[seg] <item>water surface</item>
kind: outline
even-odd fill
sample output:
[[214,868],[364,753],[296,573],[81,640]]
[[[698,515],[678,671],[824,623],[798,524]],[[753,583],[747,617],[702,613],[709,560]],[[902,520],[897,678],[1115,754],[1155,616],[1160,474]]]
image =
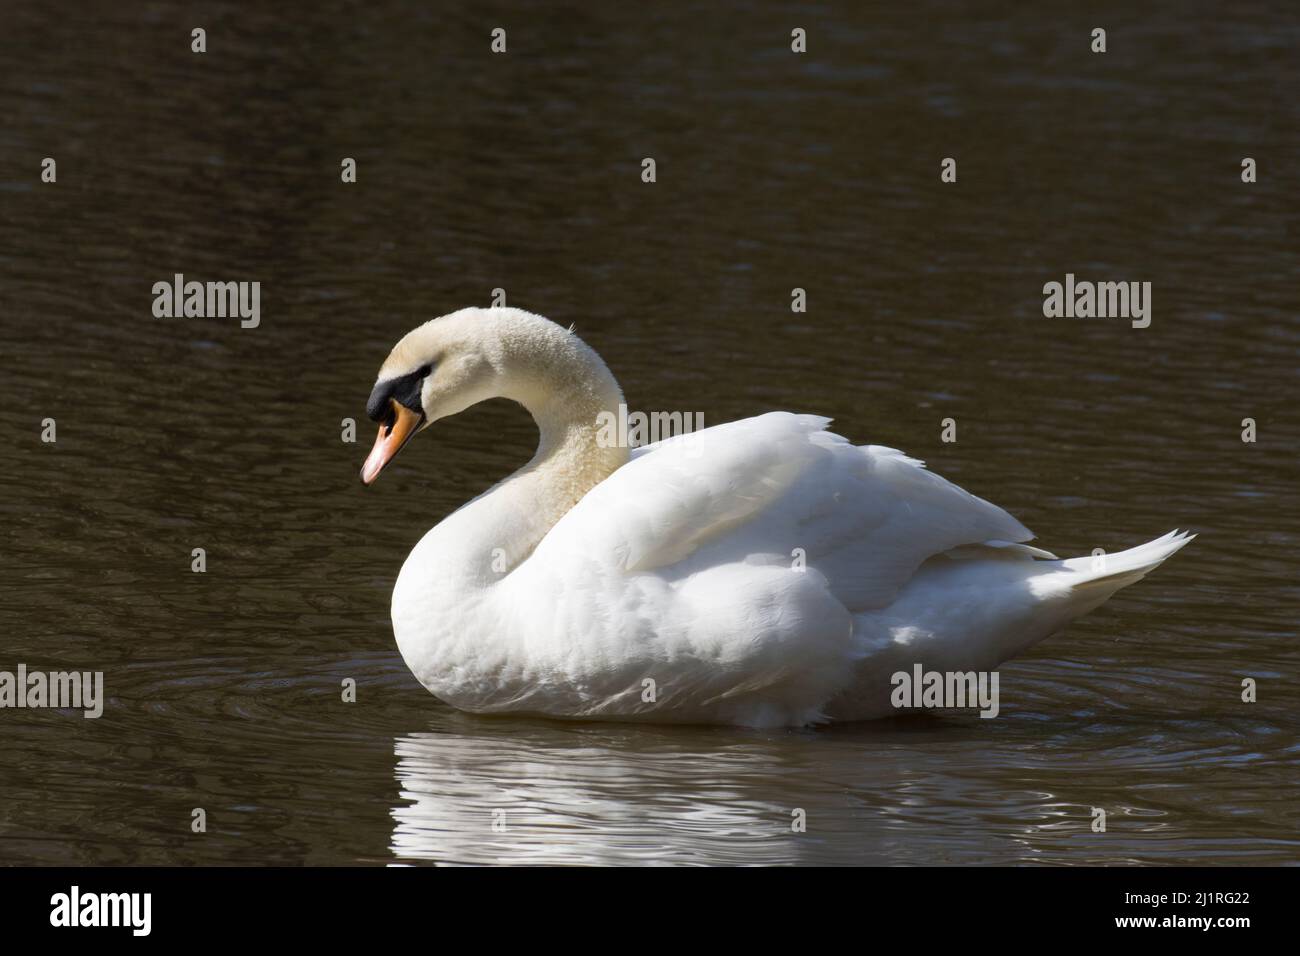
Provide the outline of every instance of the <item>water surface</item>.
[[[561,5],[549,16],[404,3],[327,3],[296,11],[209,3],[202,25],[183,6],[117,4],[63,16],[42,3],[8,7],[0,49],[0,668],[104,670],[108,703],[99,721],[60,711],[0,710],[0,863],[1293,863],[1297,858],[1296,512],[1297,98],[1297,17],[1282,4],[1168,5],[1165,13],[1118,4],[1083,13],[760,2],[736,6]],[[634,409],[702,411],[708,424],[779,408],[827,414],[853,440],[897,446],[1016,515],[1061,555],[1125,548],[1181,526],[1201,536],[1148,579],[1001,671],[1002,713],[777,732],[476,718],[443,707],[411,678],[394,647],[386,609],[397,569],[425,529],[528,459],[536,433],[520,408],[494,402],[430,429],[367,491],[356,478],[371,436],[363,405],[387,349],[414,324],[488,297],[499,286],[512,304],[570,323],[608,360]],[[1042,318],[1042,284],[1066,275],[1153,283],[1153,325]],[[262,282],[262,323],[152,317],[152,284],[174,275]],[[510,53],[490,56],[488,31],[506,25]],[[1090,54],[1088,32],[1106,24],[1111,52]],[[794,25],[810,32],[806,57],[788,51]],[[58,158],[58,184],[38,182],[43,156]],[[343,417],[362,419],[356,445],[339,440]],[[341,157],[358,159],[358,183],[339,183]],[[209,53],[190,53],[189,30],[207,28]],[[958,158],[958,183],[938,182],[944,156]],[[1257,158],[1259,182],[1240,183],[1241,157]],[[657,158],[658,183],[640,183],[642,157]],[[1108,832],[1090,832],[1091,807],[1107,809]],[[789,311],[793,287],[808,290],[807,314]],[[1242,678],[1258,681],[1258,703],[1241,703]],[[193,548],[207,549],[207,573],[190,572]],[[193,808],[206,809],[208,832],[190,832]],[[57,420],[57,443],[39,441],[45,417]],[[957,421],[958,441],[940,441],[942,419]],[[1240,441],[1245,417],[1257,421],[1258,442]],[[357,703],[340,700],[344,679],[357,681]]]

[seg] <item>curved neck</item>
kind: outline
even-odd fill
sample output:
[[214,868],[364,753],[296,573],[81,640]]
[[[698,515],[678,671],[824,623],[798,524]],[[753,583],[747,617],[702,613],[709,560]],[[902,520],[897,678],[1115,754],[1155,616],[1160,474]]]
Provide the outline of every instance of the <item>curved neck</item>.
[[[600,441],[602,412],[617,415],[623,396],[612,374],[596,354],[574,337],[575,348],[541,363],[533,356],[529,373],[509,380],[501,395],[522,404],[532,416],[540,432],[538,450],[527,464],[455,512],[432,530],[422,543],[435,551],[445,582],[483,586],[500,580],[527,558],[552,527],[590,490],[628,461],[629,449]],[[433,553],[422,555],[422,561],[433,559]]]
[[[593,407],[578,408],[550,401],[543,406],[525,405],[537,424],[540,435],[537,451],[527,464],[461,510],[473,508],[474,520],[480,523],[471,541],[461,540],[471,564],[476,553],[494,562],[489,579],[499,579],[528,557],[545,535],[585,494],[628,461],[627,447],[602,447],[598,440],[598,413],[608,409]],[[615,396],[615,410],[622,396]]]

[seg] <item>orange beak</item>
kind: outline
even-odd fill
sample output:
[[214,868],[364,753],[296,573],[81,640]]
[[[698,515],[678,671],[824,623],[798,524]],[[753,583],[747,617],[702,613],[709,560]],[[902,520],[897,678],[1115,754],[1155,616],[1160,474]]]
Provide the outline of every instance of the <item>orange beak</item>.
[[388,463],[417,431],[424,417],[394,400],[389,400],[395,417],[389,422],[381,425],[374,444],[361,470],[361,479],[365,485],[371,484]]

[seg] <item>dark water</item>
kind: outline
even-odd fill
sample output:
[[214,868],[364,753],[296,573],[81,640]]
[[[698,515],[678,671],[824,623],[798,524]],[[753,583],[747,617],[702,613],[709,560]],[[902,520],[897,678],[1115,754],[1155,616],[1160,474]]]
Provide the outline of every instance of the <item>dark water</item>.
[[[325,3],[298,12],[230,4],[7,5],[0,47],[0,668],[103,670],[108,700],[101,720],[61,711],[0,710],[0,863],[674,862],[679,863],[1288,863],[1297,861],[1296,390],[1300,31],[1294,5],[1116,4],[1084,12],[908,5],[558,5],[545,18],[506,7]],[[709,424],[777,408],[830,414],[847,437],[898,446],[1017,515],[1061,555],[1127,547],[1181,526],[1201,536],[1155,574],[1003,671],[1001,718],[952,717],[784,732],[566,724],[463,716],[434,701],[407,672],[392,643],[387,601],[401,562],[425,529],[527,459],[535,433],[521,409],[495,402],[432,428],[368,491],[356,479],[371,435],[363,407],[378,365],[398,336],[427,318],[487,299],[500,286],[512,303],[576,325],[618,374],[633,408],[701,410]],[[1153,324],[1043,318],[1041,286],[1065,276],[1153,283]],[[197,279],[262,282],[262,322],[153,318],[151,285],[178,272]],[[341,418],[362,418],[357,445],[340,441]],[[489,54],[491,27],[508,28],[508,54]],[[791,27],[808,29],[809,54],[789,52]],[[1107,27],[1109,53],[1088,51],[1093,26]],[[358,183],[339,183],[341,157],[357,158]],[[57,158],[57,184],[38,181],[42,157]],[[192,27],[208,29],[208,53],[190,53]],[[944,156],[958,159],[958,183],[939,183]],[[1090,832],[1090,807],[1108,810],[1107,833]],[[1242,157],[1257,159],[1259,182],[1240,182]],[[793,287],[808,290],[808,313],[790,313]],[[658,183],[639,181],[644,156],[657,158]],[[1258,681],[1258,703],[1240,702],[1242,678]],[[194,547],[207,549],[207,573],[190,572]],[[190,832],[194,807],[206,809],[208,833]],[[939,441],[946,417],[958,421],[957,443]],[[57,443],[40,442],[45,417],[57,420]],[[792,810],[807,811],[807,833],[791,833]],[[357,703],[341,702],[343,679],[357,681]],[[1245,417],[1257,421],[1258,442],[1240,440]]]

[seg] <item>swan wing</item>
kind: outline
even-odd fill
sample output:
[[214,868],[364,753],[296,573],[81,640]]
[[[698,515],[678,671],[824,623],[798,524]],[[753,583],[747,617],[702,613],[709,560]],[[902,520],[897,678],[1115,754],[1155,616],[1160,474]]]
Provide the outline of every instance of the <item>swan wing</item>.
[[529,560],[548,563],[581,554],[585,565],[626,573],[652,572],[671,582],[727,565],[809,566],[825,577],[831,593],[852,613],[888,604],[925,559],[958,546],[995,542],[1003,546],[1032,539],[1032,534],[1007,512],[926,470],[922,463],[883,445],[857,446],[826,430],[829,418],[774,412],[685,434],[635,450],[630,461],[586,494],[550,531]]

